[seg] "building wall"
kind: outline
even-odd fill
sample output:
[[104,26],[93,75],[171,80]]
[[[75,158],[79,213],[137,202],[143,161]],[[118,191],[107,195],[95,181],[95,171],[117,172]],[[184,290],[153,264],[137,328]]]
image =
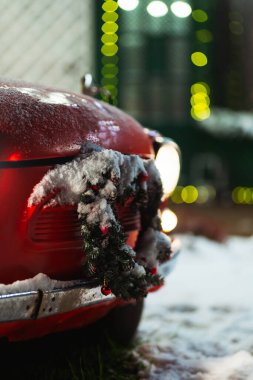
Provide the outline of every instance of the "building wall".
[[26,80],[72,90],[79,91],[79,79],[86,72],[92,72],[94,65],[93,50],[94,43],[93,0],[0,0],[0,76]]

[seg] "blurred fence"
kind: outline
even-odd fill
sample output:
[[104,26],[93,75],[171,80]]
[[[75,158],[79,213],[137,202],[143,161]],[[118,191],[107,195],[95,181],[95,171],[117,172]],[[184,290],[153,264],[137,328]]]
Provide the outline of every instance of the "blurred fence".
[[79,91],[79,81],[84,72],[93,71],[94,59],[93,60],[94,43],[93,0],[0,0],[0,76],[5,77],[17,78]]

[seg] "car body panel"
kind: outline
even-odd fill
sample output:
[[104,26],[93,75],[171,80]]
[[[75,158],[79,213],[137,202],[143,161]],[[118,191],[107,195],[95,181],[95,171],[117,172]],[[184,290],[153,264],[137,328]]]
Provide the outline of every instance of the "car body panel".
[[0,80],[0,162],[16,160],[30,160],[39,158],[60,157],[72,156],[78,154],[83,143],[89,141],[105,148],[117,150],[123,153],[145,155],[152,155],[152,147],[148,136],[144,132],[140,124],[131,117],[115,107],[85,95],[76,94],[66,91],[53,89],[46,87],[33,85],[23,82]]
[[[53,279],[65,281],[83,278],[82,268],[85,261],[85,257],[77,214],[74,206],[62,206],[51,208],[44,208],[43,201],[35,206],[28,206],[28,200],[36,184],[40,182],[46,173],[56,165],[69,161],[78,156],[83,145],[90,142],[105,148],[116,150],[124,154],[135,154],[145,158],[154,158],[152,140],[145,129],[131,117],[114,107],[87,96],[21,82],[0,80],[0,231],[0,284],[6,284],[26,280],[42,273]],[[6,336],[10,340],[22,340],[38,337],[54,332],[85,326],[101,318],[124,301],[113,296],[106,297],[102,295],[98,286],[88,288],[84,283],[69,289],[43,290],[39,288],[23,293],[0,294],[0,336]],[[141,228],[139,215],[132,213],[125,207],[118,210],[118,216],[127,236],[127,243],[133,247]],[[167,264],[169,271],[173,267],[176,255]],[[92,300],[86,297],[89,291],[94,292]]]

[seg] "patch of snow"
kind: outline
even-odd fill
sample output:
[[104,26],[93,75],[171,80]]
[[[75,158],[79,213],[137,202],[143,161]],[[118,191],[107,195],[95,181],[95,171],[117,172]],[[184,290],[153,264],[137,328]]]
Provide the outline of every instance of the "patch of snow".
[[149,227],[145,232],[142,237],[139,243],[138,257],[142,263],[142,257],[148,267],[152,268],[157,266],[158,262],[159,255],[162,256],[164,252],[170,252],[171,240],[168,236],[161,232]]
[[144,277],[146,274],[146,272],[143,266],[138,264],[139,263],[135,263],[135,265],[132,271],[133,275],[137,278]]
[[140,335],[145,337],[145,341],[138,347],[137,352],[140,357],[150,364],[149,374],[144,374],[142,378],[156,380],[253,380],[253,304],[252,300],[253,278],[253,236],[249,238],[230,237],[224,245],[204,238],[183,234],[180,238],[183,248],[174,272],[167,278],[165,287],[157,293],[150,294],[146,301],[146,306],[143,319],[140,327]]
[[212,111],[210,118],[203,121],[202,126],[210,133],[217,136],[236,137],[241,136],[245,136],[252,139],[253,135],[253,124],[252,111],[235,111],[230,109],[214,107]]
[[[125,190],[134,180],[140,173],[147,173],[144,166],[144,162],[138,155],[124,155],[117,151],[104,149],[104,150],[93,152],[83,159],[79,158],[73,160],[63,165],[57,165],[54,169],[50,170],[34,188],[32,193],[28,201],[28,207],[37,204],[56,189],[60,189],[60,192],[51,200],[50,205],[61,204],[77,204],[80,200],[81,194],[88,190],[90,185],[99,185],[99,182],[104,180],[104,176],[110,171],[111,176],[103,185],[100,190],[102,196],[107,199],[115,197],[116,191],[115,182],[120,181],[118,190],[121,195]],[[147,184],[143,183],[144,189]]]
[[52,290],[60,288],[65,288],[74,285],[79,281],[62,281],[54,280],[50,278],[46,275],[42,273],[38,273],[35,277],[28,279],[20,281],[15,281],[14,283],[6,285],[4,284],[0,284],[0,295],[15,294],[19,293],[35,291],[39,290],[46,291]]

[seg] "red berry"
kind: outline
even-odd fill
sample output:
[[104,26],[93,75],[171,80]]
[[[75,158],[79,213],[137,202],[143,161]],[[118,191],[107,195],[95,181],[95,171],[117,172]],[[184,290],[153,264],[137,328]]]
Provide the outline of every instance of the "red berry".
[[103,226],[100,228],[101,230],[102,235],[107,235],[108,231],[108,226]]
[[90,270],[92,273],[96,273],[96,266],[92,265],[91,264]]
[[157,267],[153,267],[152,269],[151,267],[151,273],[152,275],[156,275],[157,273]]
[[138,181],[142,183],[147,181],[149,177],[148,174],[143,173],[141,174],[140,174],[138,179],[140,180]]
[[94,191],[98,191],[99,190],[99,186],[97,185],[91,185],[91,187],[90,188]]
[[101,293],[106,296],[110,295],[111,293],[111,289],[107,286],[102,286],[101,289]]

